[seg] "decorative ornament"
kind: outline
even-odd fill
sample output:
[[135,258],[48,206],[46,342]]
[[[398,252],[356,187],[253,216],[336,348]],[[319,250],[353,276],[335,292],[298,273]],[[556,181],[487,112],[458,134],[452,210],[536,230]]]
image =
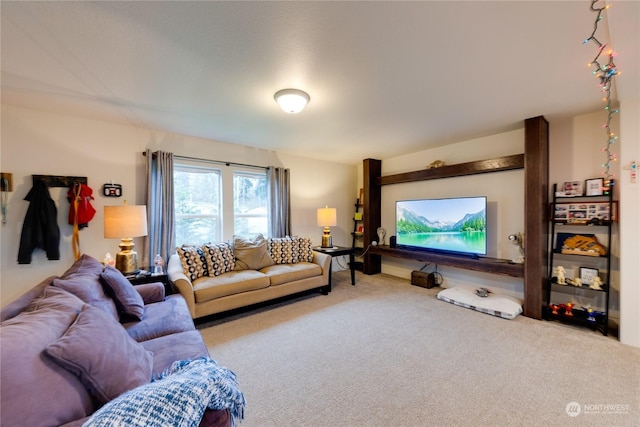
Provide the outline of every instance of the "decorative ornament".
[[583,45],[589,42],[594,42],[598,48],[596,56],[588,65],[590,67],[594,65],[597,67],[592,73],[600,80],[598,85],[605,94],[604,100],[606,103],[605,109],[607,112],[607,121],[603,126],[607,134],[607,144],[601,151],[605,153],[606,161],[602,164],[605,181],[605,187],[609,180],[616,176],[610,173],[612,162],[617,161],[616,156],[612,151],[611,146],[619,139],[611,130],[611,122],[613,114],[619,113],[619,109],[612,109],[611,92],[611,87],[613,83],[613,78],[620,73],[614,61],[615,52],[610,48],[605,54],[609,57],[608,62],[604,63],[600,58],[608,45],[600,42],[596,36],[599,22],[603,19],[603,11],[609,8],[610,4],[599,8],[594,7],[599,0],[591,0],[590,10],[597,13],[597,17],[594,23],[594,29],[590,36],[583,41]]
[[512,245],[517,246],[517,250],[518,252],[517,256],[513,258],[511,262],[515,264],[523,264],[525,259],[524,246],[524,237],[522,233],[518,232],[519,233],[509,235],[508,237],[509,241]]
[[561,285],[565,285],[566,284],[565,275],[565,270],[563,266],[557,266],[556,269],[556,283]]
[[380,227],[377,230],[377,234],[379,239],[378,242],[380,245],[384,245],[384,240],[386,235],[386,231],[384,228]]

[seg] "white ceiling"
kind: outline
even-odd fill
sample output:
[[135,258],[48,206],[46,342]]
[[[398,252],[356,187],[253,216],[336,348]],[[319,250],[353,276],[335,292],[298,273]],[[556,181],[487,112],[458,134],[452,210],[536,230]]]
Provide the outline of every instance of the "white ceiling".
[[[358,163],[364,158],[384,158],[520,127],[525,118],[541,115],[551,118],[595,111],[603,107],[596,80],[585,65],[596,55],[596,45],[581,43],[592,32],[596,14],[589,10],[590,0],[573,1],[271,2],[1,2],[2,103],[55,111],[345,163]],[[623,73],[615,79],[619,99],[631,99],[640,96],[640,1],[613,1],[596,35],[620,53],[615,62]],[[298,116],[283,113],[272,98],[277,90],[290,87],[306,90],[312,102]]]

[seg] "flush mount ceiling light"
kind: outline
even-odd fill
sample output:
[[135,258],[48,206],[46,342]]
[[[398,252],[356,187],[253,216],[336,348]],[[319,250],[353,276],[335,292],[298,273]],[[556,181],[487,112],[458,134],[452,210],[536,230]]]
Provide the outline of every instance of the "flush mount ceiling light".
[[310,96],[304,91],[296,89],[284,89],[275,93],[274,98],[283,110],[288,113],[295,114],[302,111],[310,100]]

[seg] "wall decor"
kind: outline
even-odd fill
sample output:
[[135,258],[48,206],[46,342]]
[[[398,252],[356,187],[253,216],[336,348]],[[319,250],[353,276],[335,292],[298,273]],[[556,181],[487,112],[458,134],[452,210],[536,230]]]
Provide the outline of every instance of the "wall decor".
[[603,195],[604,191],[604,178],[595,178],[587,180],[585,186],[586,190],[585,195],[588,196],[598,196]]
[[605,256],[608,250],[603,245],[599,243],[595,235],[593,234],[557,233],[555,251],[556,253],[580,255],[596,257]]
[[580,267],[579,271],[581,280],[583,285],[588,285],[592,284],[593,280],[595,277],[599,277],[599,270],[595,268]]
[[570,197],[583,196],[583,181],[571,181],[569,182],[564,182],[561,188],[560,194],[556,194],[559,196]]
[[562,222],[570,224],[588,224],[596,221],[601,222],[612,220],[617,222],[617,202],[613,202],[613,215],[609,211],[609,202],[582,202],[578,203],[572,202],[570,203],[556,203],[555,210],[553,213],[553,219],[558,222]]

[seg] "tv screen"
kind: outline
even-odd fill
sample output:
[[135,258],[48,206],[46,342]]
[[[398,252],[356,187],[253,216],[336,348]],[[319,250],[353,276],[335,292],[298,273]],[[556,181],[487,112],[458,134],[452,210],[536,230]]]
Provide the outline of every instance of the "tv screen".
[[486,196],[474,197],[431,199],[396,201],[396,244],[401,247],[473,255],[486,255]]

